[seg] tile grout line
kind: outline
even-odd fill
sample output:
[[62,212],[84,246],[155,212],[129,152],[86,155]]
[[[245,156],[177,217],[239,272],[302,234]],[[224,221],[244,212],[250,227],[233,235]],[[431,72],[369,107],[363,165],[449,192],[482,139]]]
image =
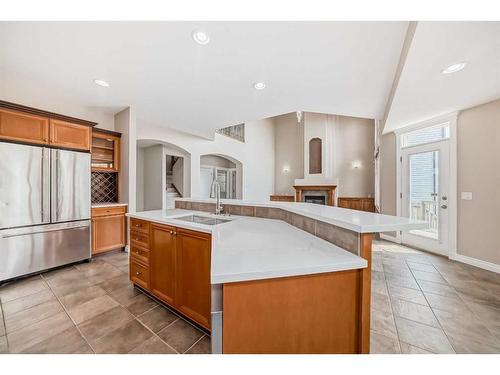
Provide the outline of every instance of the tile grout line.
[[10,353],[9,340],[8,338],[6,325],[5,320],[5,314],[3,310],[3,303],[0,298],[0,311],[2,318],[2,324],[4,328],[6,344],[7,344],[7,352]]
[[[468,305],[461,295],[452,284],[450,284],[437,268],[433,265],[437,271],[447,282],[450,287],[454,290],[457,295],[458,299],[462,302],[467,309],[467,310],[471,312],[474,317],[483,325],[490,334],[495,341],[500,344],[500,339],[497,338],[495,334],[491,330],[488,325],[486,325],[483,321]],[[431,310],[432,310],[434,315],[435,315],[434,310],[431,305]],[[467,337],[475,340],[475,339],[469,336],[463,335]],[[427,301],[427,298],[424,292],[424,297]],[[448,339],[449,340],[451,345],[453,346],[452,342]],[[441,324],[438,318],[439,325],[440,324],[441,326]],[[475,280],[474,275],[470,275],[474,278]],[[448,336],[445,331],[445,335],[448,337]],[[436,309],[439,310],[441,309]]]
[[386,278],[385,269],[384,271],[383,263],[382,266],[384,278],[384,280],[387,291],[389,302],[391,308],[392,314],[392,318],[394,326],[396,330],[396,333],[399,350],[402,355],[401,341],[399,335],[399,331],[397,326],[395,317],[396,315],[394,311],[394,310],[391,297],[389,291],[388,284]]
[[[445,336],[448,342],[455,353],[456,355],[456,350],[447,334],[442,325],[440,321],[436,315],[423,290],[422,291],[421,286],[413,273],[413,269],[412,271],[410,267],[410,273],[411,271],[412,275],[417,282],[417,284],[424,297],[427,302],[432,313],[434,317],[438,323],[441,330]],[[432,261],[431,262],[433,267],[437,270],[438,274],[442,277],[441,272],[440,274],[439,269],[437,269]],[[455,291],[455,288],[448,284],[448,286],[452,287]]]
[[205,333],[189,347],[181,354],[185,354],[191,349],[206,336],[208,336]]
[[61,301],[59,297],[54,291],[48,282],[48,278],[47,280],[41,275],[42,278],[56,298],[62,307],[64,311],[69,318],[72,322],[79,333],[80,335],[89,346],[95,355],[96,353],[93,347],[90,343],[82,333],[80,329],[67,310],[66,307]]

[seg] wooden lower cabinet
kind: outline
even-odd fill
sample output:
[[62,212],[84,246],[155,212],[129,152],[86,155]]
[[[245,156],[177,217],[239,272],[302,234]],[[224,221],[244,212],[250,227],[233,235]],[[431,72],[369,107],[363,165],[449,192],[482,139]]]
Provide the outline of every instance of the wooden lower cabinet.
[[[210,234],[134,219],[131,219],[130,228],[131,247],[130,278],[132,282],[145,289],[153,295],[179,312],[205,328],[210,330],[210,292],[211,238]],[[142,279],[138,277],[145,274],[141,267],[148,269],[147,277]]]
[[176,243],[174,235],[175,231],[174,227],[152,224],[151,227],[151,232],[150,269],[151,282],[150,291],[156,296],[168,304],[174,306],[175,302],[176,277],[175,273],[176,263]]
[[176,266],[177,276],[176,274],[177,285],[176,304],[179,311],[197,322],[206,328],[210,328],[210,264],[211,260],[210,235],[203,233],[178,229],[176,238],[177,248]]
[[360,197],[356,198],[348,197],[338,197],[338,207],[364,211],[371,212],[375,212],[374,198],[366,197]]
[[112,250],[126,246],[126,219],[125,215],[126,211],[125,207],[116,207],[112,208],[92,208],[92,255]]

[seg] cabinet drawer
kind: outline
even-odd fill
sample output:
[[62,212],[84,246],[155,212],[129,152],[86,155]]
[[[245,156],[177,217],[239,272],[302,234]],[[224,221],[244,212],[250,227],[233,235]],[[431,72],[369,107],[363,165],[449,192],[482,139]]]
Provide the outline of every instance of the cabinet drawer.
[[124,214],[126,213],[126,206],[113,206],[109,207],[98,207],[92,208],[92,217],[106,216]]
[[131,258],[139,261],[145,264],[149,264],[149,250],[132,244],[130,248],[130,250]]
[[135,231],[140,232],[147,234],[149,234],[149,231],[150,225],[148,222],[136,219],[131,218],[130,221],[130,228]]
[[149,281],[150,277],[149,272],[149,268],[131,259],[130,262],[130,280],[134,283],[146,289],[149,289]]
[[133,230],[130,233],[130,238],[131,244],[137,246],[142,247],[146,247],[144,248],[149,249],[150,244],[149,241],[149,237],[147,234]]

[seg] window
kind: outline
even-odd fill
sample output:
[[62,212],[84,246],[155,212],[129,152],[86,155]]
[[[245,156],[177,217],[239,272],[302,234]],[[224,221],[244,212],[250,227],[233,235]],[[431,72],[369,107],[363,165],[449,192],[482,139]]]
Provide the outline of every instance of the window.
[[401,135],[401,146],[402,148],[414,146],[449,139],[450,135],[450,131],[449,130],[450,126],[449,121],[445,123],[412,131]]

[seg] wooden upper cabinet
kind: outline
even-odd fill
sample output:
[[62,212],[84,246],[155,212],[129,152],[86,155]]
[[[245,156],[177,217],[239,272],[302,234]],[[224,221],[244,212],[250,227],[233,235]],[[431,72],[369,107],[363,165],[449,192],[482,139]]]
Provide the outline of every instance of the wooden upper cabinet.
[[15,141],[23,141],[38,144],[47,144],[49,141],[49,118],[34,115],[21,112],[8,110],[4,109],[0,109],[0,139],[3,139]]
[[176,278],[175,271],[176,247],[175,234],[175,227],[153,224],[151,226],[150,250],[149,259],[150,265],[149,269],[150,277],[150,291],[159,298],[174,307]]
[[90,150],[91,136],[92,129],[88,126],[76,124],[54,119],[50,119],[50,144],[55,146],[88,151]]
[[117,132],[104,131],[100,129],[93,129],[92,134],[92,147],[91,151],[92,157],[92,171],[115,172],[119,172],[120,166],[120,135],[114,135],[109,133],[115,133]]
[[176,299],[175,304],[178,310],[204,327],[210,329],[210,301],[211,296],[210,281],[211,257],[211,238],[209,234],[193,231],[178,228],[176,238],[177,254],[176,265],[177,279]]

